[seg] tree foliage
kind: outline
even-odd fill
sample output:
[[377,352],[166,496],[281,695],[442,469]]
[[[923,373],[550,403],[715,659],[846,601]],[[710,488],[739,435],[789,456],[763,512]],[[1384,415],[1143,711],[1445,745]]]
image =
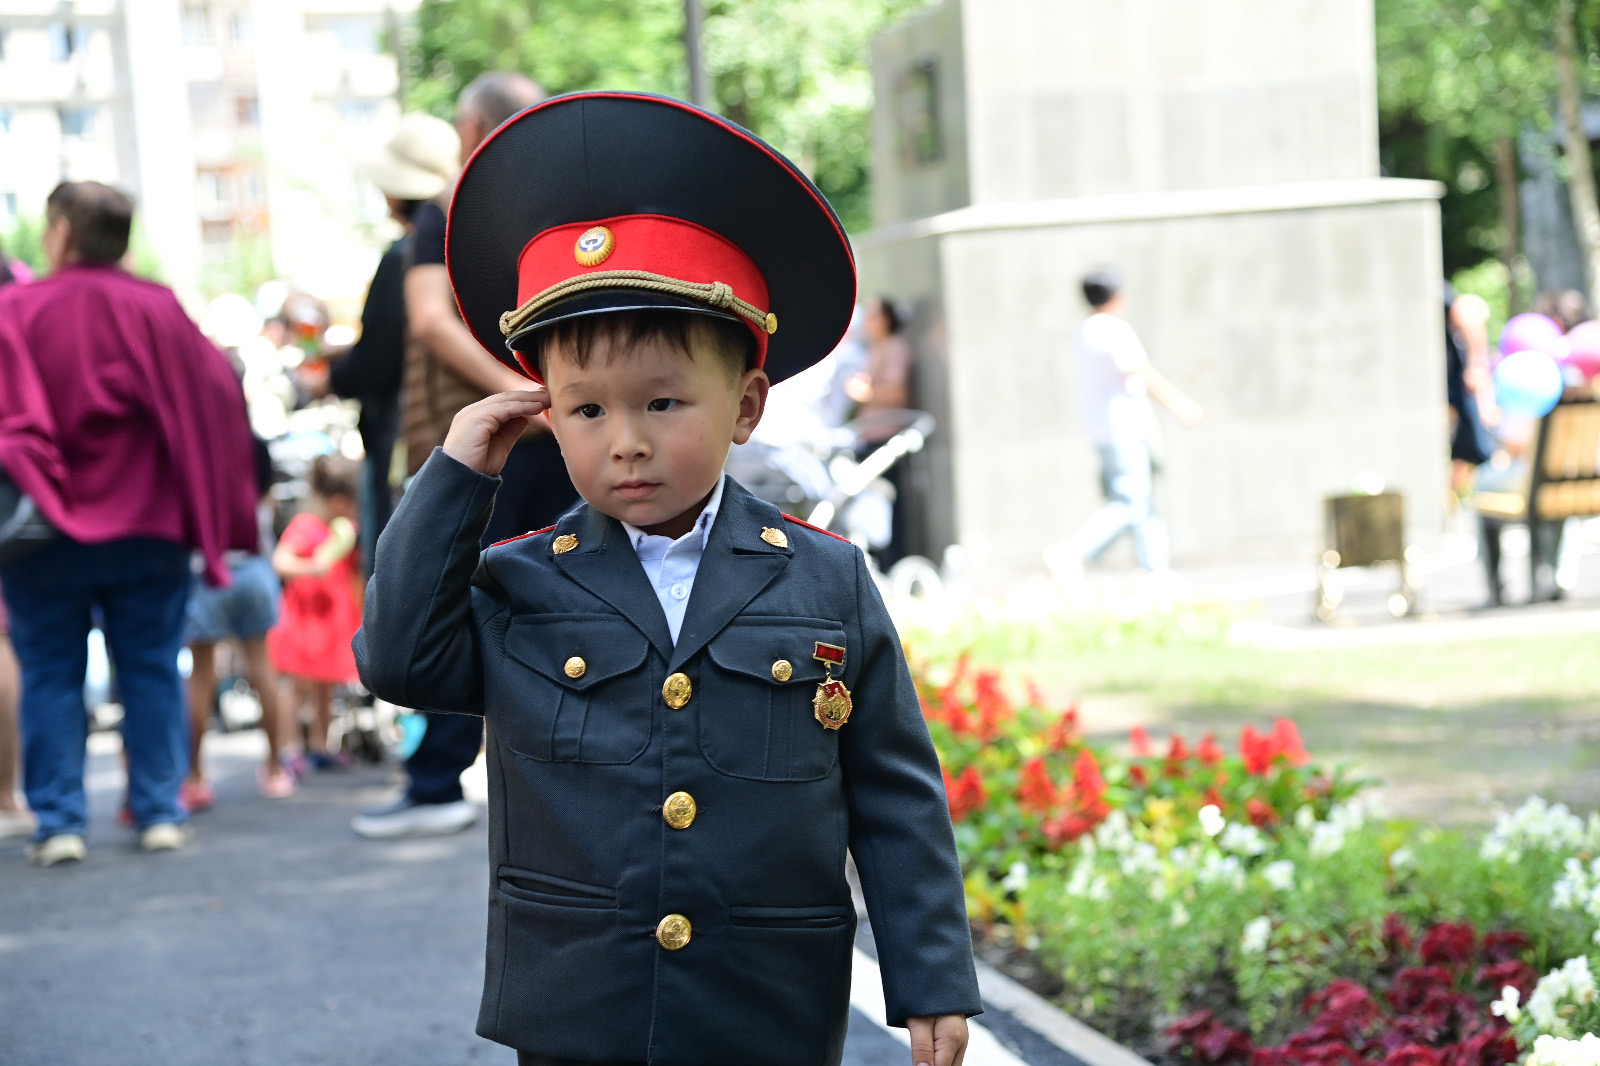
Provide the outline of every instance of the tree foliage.
[[[870,225],[868,124],[873,95],[867,51],[871,35],[931,5],[935,0],[707,0],[702,50],[714,98],[714,109],[769,140],[810,174],[853,231]],[[446,116],[460,88],[486,69],[513,69],[529,74],[552,94],[587,89],[636,89],[684,97],[687,83],[682,0],[422,0],[408,54],[409,104]]]

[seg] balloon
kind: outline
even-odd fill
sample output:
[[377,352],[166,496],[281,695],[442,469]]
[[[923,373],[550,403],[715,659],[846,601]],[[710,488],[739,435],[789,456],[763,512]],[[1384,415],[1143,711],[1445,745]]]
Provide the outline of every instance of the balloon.
[[1539,313],[1524,313],[1514,317],[1507,322],[1500,336],[1499,347],[1501,353],[1508,356],[1514,352],[1530,350],[1554,354],[1559,352],[1562,345],[1563,335],[1561,327],[1554,319]]
[[1577,325],[1566,336],[1568,351],[1563,361],[1567,366],[1575,368],[1587,379],[1600,374],[1600,321],[1587,321]]
[[1493,378],[1497,403],[1510,414],[1541,417],[1554,407],[1562,394],[1564,385],[1561,367],[1553,357],[1540,351],[1522,350],[1505,356],[1494,369]]

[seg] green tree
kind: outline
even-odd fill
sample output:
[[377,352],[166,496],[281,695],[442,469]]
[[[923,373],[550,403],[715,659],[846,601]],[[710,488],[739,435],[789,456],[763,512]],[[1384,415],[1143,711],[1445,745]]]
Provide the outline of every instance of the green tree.
[[[716,110],[767,139],[809,173],[852,231],[871,225],[868,128],[873,96],[867,48],[871,35],[931,5],[935,0],[708,0],[702,47]],[[601,88],[645,90],[683,97],[687,90],[687,63],[682,42],[684,11],[682,0],[422,0],[408,60],[409,104],[446,116],[460,88],[488,69],[517,69],[530,75],[552,93]]]

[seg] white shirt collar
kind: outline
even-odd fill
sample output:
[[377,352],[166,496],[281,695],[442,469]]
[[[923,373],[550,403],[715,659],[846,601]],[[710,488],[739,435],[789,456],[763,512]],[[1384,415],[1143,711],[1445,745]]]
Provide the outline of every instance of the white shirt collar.
[[[699,539],[698,548],[702,553],[709,541],[710,532],[720,508],[727,476],[723,475],[718,480],[711,496],[692,529],[677,540],[668,542],[673,546],[685,543],[698,534]],[[624,522],[622,524],[629,537],[630,543],[637,552],[643,547],[647,539],[654,537],[659,540],[668,540],[664,536],[652,535],[634,525]]]

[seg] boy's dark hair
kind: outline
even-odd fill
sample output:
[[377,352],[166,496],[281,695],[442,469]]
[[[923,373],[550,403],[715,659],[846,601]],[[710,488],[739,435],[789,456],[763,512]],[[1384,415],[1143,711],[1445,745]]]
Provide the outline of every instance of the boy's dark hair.
[[126,254],[129,244],[134,208],[132,199],[118,190],[97,181],[62,182],[49,194],[46,204],[48,218],[66,218],[73,247],[82,261],[114,264]]
[[357,464],[340,456],[325,456],[317,456],[313,461],[310,478],[310,486],[313,493],[324,498],[330,498],[342,496],[354,500],[357,496]]
[[1122,280],[1114,271],[1107,269],[1097,269],[1085,275],[1081,281],[1081,288],[1085,299],[1092,308],[1098,308],[1103,306],[1114,298],[1122,289]]
[[658,339],[692,360],[695,356],[694,346],[697,341],[714,349],[715,354],[735,381],[751,366],[754,354],[754,338],[746,326],[723,318],[687,311],[665,310],[644,310],[585,315],[557,322],[538,332],[536,363],[543,378],[551,350],[558,348],[580,368],[586,368],[597,347],[609,344],[615,352],[625,351],[641,343]]

